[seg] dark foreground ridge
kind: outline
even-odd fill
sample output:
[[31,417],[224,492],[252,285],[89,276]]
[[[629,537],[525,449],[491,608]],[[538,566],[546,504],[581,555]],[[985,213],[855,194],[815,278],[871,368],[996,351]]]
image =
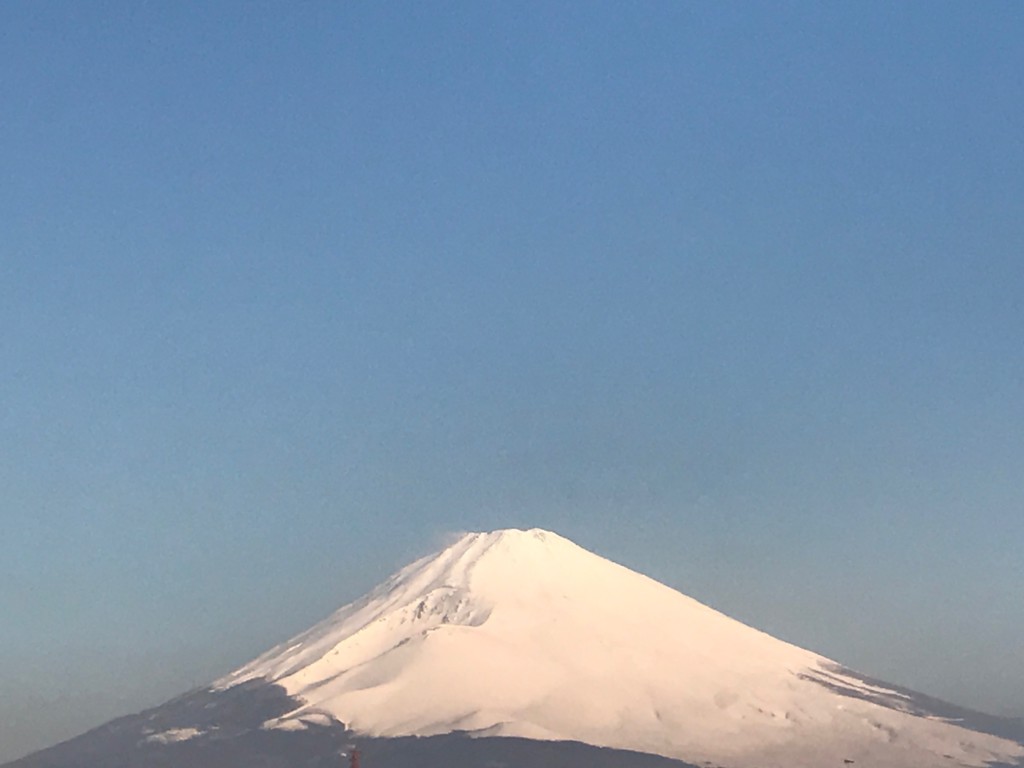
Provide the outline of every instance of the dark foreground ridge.
[[[575,742],[550,742],[500,737],[474,738],[458,733],[432,737],[370,738],[356,736],[340,722],[324,719],[301,730],[263,729],[262,723],[293,711],[301,704],[279,686],[256,679],[222,691],[207,689],[194,691],[142,713],[117,719],[75,738],[9,763],[1,768],[340,768],[348,763],[343,757],[356,747],[362,752],[364,768],[696,768],[685,763],[654,755],[596,747]],[[162,740],[161,734],[183,729],[194,729],[201,734],[182,741]]]

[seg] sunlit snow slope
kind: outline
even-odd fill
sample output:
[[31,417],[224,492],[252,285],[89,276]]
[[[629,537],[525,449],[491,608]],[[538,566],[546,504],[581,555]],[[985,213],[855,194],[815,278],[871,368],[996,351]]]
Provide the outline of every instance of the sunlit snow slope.
[[575,741],[654,753],[691,762],[750,768],[835,765],[942,766],[1012,762],[1024,755],[1019,743],[966,729],[943,719],[915,714],[904,694],[864,682],[829,660],[741,624],[657,582],[593,554],[551,532],[510,530],[466,535],[439,554],[414,562],[363,598],[218,682],[221,688],[259,677],[279,684],[306,705],[267,727],[288,727],[291,719],[323,712],[370,736],[431,735],[454,731]]

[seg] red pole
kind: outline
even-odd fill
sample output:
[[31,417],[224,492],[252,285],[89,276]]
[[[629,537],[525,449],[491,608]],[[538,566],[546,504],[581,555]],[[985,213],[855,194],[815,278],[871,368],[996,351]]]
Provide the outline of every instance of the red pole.
[[350,755],[350,768],[360,768],[360,751],[354,747]]

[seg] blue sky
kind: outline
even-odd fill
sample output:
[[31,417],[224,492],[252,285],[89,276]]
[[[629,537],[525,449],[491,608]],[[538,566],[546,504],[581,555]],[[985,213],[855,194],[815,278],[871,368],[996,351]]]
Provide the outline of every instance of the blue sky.
[[548,527],[758,627],[875,675],[994,712],[1024,714],[1024,396],[1024,10],[1015,3],[390,3],[8,3],[0,5],[0,523],[0,716],[3,760],[206,682],[333,610],[453,531],[518,526]]

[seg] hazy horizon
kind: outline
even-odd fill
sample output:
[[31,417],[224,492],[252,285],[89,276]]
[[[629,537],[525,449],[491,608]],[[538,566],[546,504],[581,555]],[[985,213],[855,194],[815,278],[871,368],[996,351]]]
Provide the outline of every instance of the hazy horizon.
[[1013,4],[575,4],[317,5],[75,2],[0,4],[2,151],[0,277],[3,529],[0,544],[0,763],[209,681],[323,617],[456,531],[535,526],[553,530],[746,623],[871,675],[983,711],[1024,717],[1024,556],[1024,333],[1024,7]]

